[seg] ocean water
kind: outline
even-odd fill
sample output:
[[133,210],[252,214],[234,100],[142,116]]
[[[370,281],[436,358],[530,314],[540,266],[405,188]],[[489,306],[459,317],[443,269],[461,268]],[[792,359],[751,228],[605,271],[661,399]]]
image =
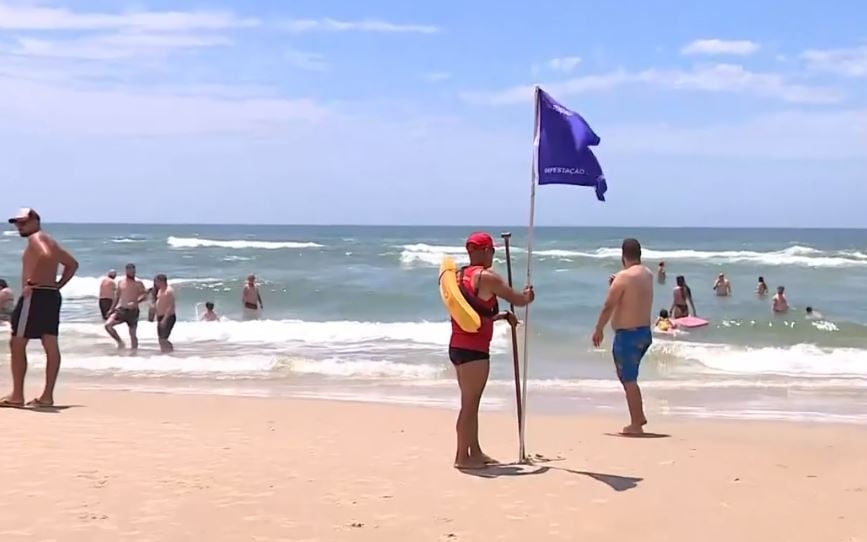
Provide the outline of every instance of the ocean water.
[[[46,226],[81,262],[79,273],[63,291],[61,344],[64,352],[61,386],[248,395],[276,395],[439,405],[456,405],[456,386],[446,352],[450,327],[437,291],[438,266],[444,254],[463,260],[463,240],[471,228],[433,227],[106,225],[59,225]],[[610,358],[610,329],[603,349],[595,350],[589,337],[606,290],[608,275],[619,268],[619,246],[624,236],[636,236],[643,243],[645,263],[653,269],[660,260],[667,262],[669,283],[655,287],[656,309],[670,306],[674,275],[686,275],[700,315],[711,320],[710,326],[673,337],[657,337],[642,366],[641,381],[650,414],[867,422],[867,230],[822,230],[538,228],[535,235],[533,281],[538,296],[530,311],[529,411],[577,412],[601,409],[624,415],[623,397]],[[140,321],[141,350],[135,357],[117,350],[103,330],[97,307],[98,283],[108,268],[121,269],[133,261],[147,285],[155,273],[166,273],[177,290],[179,321],[173,333],[176,354],[166,357],[158,352],[154,324]],[[514,384],[508,328],[504,323],[496,328],[491,377],[484,408],[514,409]],[[17,288],[23,242],[13,231],[0,236],[0,275]],[[246,274],[258,276],[266,310],[260,321],[241,321],[240,294]],[[785,284],[792,311],[785,316],[772,316],[768,299],[759,299],[753,292],[760,274],[772,289]],[[526,272],[526,230],[513,228],[512,249],[515,280],[523,285]],[[710,288],[717,273],[725,271],[733,286],[732,298],[716,298]],[[196,317],[205,301],[214,301],[223,322],[198,322]],[[44,363],[38,343],[30,346],[33,387]],[[825,317],[814,321],[804,318],[804,307],[812,305]],[[8,380],[8,356],[4,356],[0,385]],[[498,251],[496,268],[505,274],[504,252]],[[496,237],[502,228],[487,228]]]

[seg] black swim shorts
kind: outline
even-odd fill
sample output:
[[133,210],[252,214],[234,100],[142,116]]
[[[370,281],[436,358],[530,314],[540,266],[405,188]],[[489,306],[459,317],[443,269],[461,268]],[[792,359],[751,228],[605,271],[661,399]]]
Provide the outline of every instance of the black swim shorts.
[[470,362],[484,360],[488,360],[490,356],[489,352],[485,352],[461,348],[449,347],[449,357],[451,362],[455,365],[459,365]]
[[[168,340],[171,333],[176,322],[176,314],[172,314],[167,316],[157,316],[157,332],[158,338],[164,340]],[[164,326],[162,324],[163,320],[167,320]]]
[[55,289],[34,287],[28,297],[20,297],[12,313],[10,322],[12,330],[10,334],[14,337],[22,337],[30,339],[39,339],[45,336],[59,336],[60,313],[62,298],[59,290]]
[[129,308],[117,308],[114,314],[114,320],[121,323],[126,323],[130,327],[136,327],[140,316],[140,310],[137,308],[133,309]]
[[113,301],[111,298],[100,298],[98,301],[99,309],[102,316],[103,320],[107,320]]

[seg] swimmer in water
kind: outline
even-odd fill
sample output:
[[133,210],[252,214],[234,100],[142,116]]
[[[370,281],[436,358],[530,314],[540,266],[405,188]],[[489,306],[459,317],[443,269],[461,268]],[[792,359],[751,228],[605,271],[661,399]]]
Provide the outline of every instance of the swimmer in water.
[[670,319],[669,311],[665,309],[661,309],[658,317],[654,325],[655,329],[659,331],[666,332],[674,330],[676,328],[676,324]]
[[663,284],[666,282],[666,273],[665,262],[660,261],[658,265],[657,272],[657,279],[658,283]]
[[785,295],[785,290],[784,286],[779,286],[777,289],[777,293],[773,296],[772,301],[772,309],[774,313],[784,313],[788,311],[789,307],[787,299]]
[[731,286],[729,280],[725,277],[724,273],[719,273],[719,274],[713,286],[713,290],[714,290],[717,296],[723,297],[730,296],[732,292]]
[[676,286],[673,292],[673,300],[670,312],[674,319],[686,317],[690,315],[690,308],[691,306],[693,316],[697,314],[691,293],[691,290],[687,284],[683,275],[676,276]]
[[809,306],[807,307],[806,308],[806,318],[812,320],[818,320],[823,319],[823,315],[817,311],[814,310],[813,307]]
[[768,291],[768,288],[763,277],[764,276],[759,276],[756,289],[756,293],[760,298],[766,295]]
[[219,319],[218,315],[214,311],[215,306],[213,302],[206,302],[205,305],[206,310],[201,316],[200,320],[205,321],[218,321]]
[[242,297],[243,313],[244,319],[254,319],[258,318],[260,312],[264,307],[258,286],[256,283],[256,276],[252,274],[247,277],[247,280],[242,290]]

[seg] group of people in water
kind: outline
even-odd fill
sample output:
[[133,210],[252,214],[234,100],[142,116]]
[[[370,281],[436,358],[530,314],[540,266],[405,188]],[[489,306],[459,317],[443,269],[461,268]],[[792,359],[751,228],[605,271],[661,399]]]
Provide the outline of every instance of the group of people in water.
[[[694,304],[692,292],[683,275],[678,275],[675,280],[676,285],[673,291],[672,303],[669,309],[661,309],[655,324],[655,329],[665,332],[671,331],[677,327],[675,320],[686,317],[698,315]],[[777,286],[776,293],[772,296],[771,309],[774,314],[786,314],[790,308],[785,293],[785,286]],[[713,284],[712,289],[717,297],[728,297],[732,295],[731,283],[724,273],[719,273]],[[759,276],[754,293],[760,298],[765,298],[770,290],[763,276]],[[656,273],[658,284],[665,284],[667,279],[666,262],[659,262]],[[809,305],[806,309],[807,318],[815,318],[821,316]]]
[[[42,229],[41,216],[34,209],[24,208],[8,220],[27,241],[22,257],[21,290],[16,303],[14,294],[5,280],[0,279],[0,320],[7,319],[11,326],[10,363],[12,375],[12,391],[0,400],[0,407],[49,407],[54,405],[54,391],[61,361],[58,339],[62,297],[60,291],[73,278],[79,267],[78,261],[59,243]],[[117,275],[112,269],[100,283],[98,305],[107,332],[120,349],[126,347],[114,327],[125,323],[129,330],[130,346],[133,351],[138,348],[137,328],[140,315],[140,305],[150,298],[148,321],[156,321],[158,339],[161,352],[170,353],[174,348],[169,338],[177,320],[175,291],[164,274],[158,274],[154,279],[153,287],[149,289],[137,278],[135,264],[126,264],[124,277],[116,281]],[[25,403],[24,386],[28,363],[26,348],[29,340],[40,340],[46,357],[45,386],[40,396]],[[242,299],[245,318],[257,317],[263,305],[255,279],[251,274],[243,290]],[[200,317],[204,320],[218,320],[212,303],[208,301],[206,312]]]
[[[156,321],[159,345],[162,353],[170,353],[174,351],[174,347],[169,338],[177,320],[175,291],[168,284],[168,280],[165,274],[158,274],[153,278],[153,288],[147,289],[142,281],[137,278],[135,265],[130,263],[125,266],[125,276],[118,280],[116,271],[112,269],[102,278],[99,288],[98,305],[107,333],[116,342],[118,349],[125,349],[125,344],[114,328],[120,324],[127,324],[131,350],[135,352],[138,348],[137,328],[140,317],[140,305],[149,300],[147,321],[151,322]],[[245,320],[257,318],[264,307],[256,280],[255,275],[249,275],[242,291],[242,308]],[[221,317],[216,313],[214,303],[209,301],[205,303],[205,310],[198,318],[203,321],[218,321]]]

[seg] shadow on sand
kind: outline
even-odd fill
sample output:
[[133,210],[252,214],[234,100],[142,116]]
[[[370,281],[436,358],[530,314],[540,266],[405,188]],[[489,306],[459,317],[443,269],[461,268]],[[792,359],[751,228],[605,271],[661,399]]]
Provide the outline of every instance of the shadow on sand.
[[598,482],[603,483],[615,491],[620,492],[636,488],[643,478],[569,469],[564,467],[545,465],[548,463],[565,460],[561,457],[555,458],[546,458],[537,454],[527,463],[494,464],[482,469],[458,469],[461,473],[482,478],[492,478],[540,475],[553,470],[588,477]]
[[651,439],[670,438],[671,434],[646,432],[639,434],[613,433],[606,432],[605,435],[610,436],[623,438],[638,439]]
[[2,405],[0,408],[8,410],[23,411],[35,413],[51,414],[55,414],[71,408],[81,408],[85,405],[65,405],[43,406],[18,406]]

